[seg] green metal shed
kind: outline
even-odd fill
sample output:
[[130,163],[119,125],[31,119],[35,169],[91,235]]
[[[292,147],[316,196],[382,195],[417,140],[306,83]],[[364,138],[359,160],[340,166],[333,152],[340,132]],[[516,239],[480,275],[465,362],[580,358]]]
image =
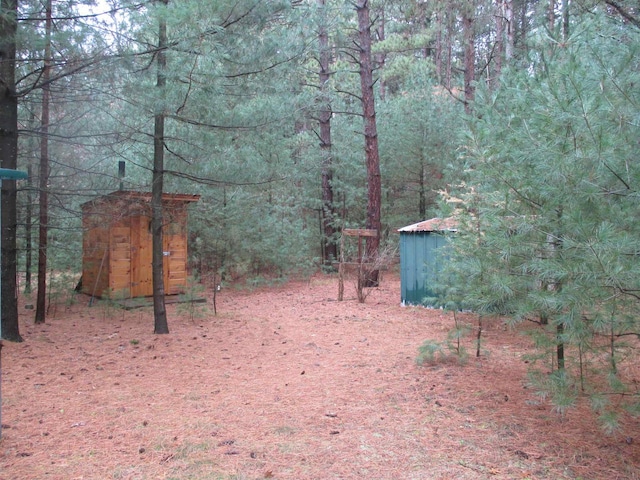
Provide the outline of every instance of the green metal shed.
[[444,219],[438,218],[428,220],[407,226],[397,230],[400,234],[401,295],[402,304],[427,305],[426,298],[436,296],[430,288],[430,283],[432,283],[441,267],[442,258],[437,255],[437,249],[444,245],[448,240],[446,234],[457,230],[457,222],[451,218]]

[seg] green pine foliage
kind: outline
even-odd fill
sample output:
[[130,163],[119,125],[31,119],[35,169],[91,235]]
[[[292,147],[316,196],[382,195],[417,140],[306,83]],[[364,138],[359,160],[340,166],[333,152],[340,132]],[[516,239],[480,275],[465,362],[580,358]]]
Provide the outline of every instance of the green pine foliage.
[[470,122],[464,181],[455,198],[462,200],[460,231],[449,254],[452,260],[443,291],[445,299],[483,314],[506,314],[513,322],[534,321],[540,325],[535,340],[545,354],[545,369],[554,368],[553,374],[534,377],[541,390],[548,392],[559,412],[571,407],[582,393],[591,395],[605,427],[614,429],[620,404],[637,412],[640,397],[627,370],[638,352],[640,300],[640,244],[638,190],[640,186],[640,169],[637,161],[640,105],[639,72],[640,32],[624,29],[608,17],[598,16],[574,26],[574,34],[563,42],[544,34],[535,41],[525,67],[505,73],[500,89],[493,91],[479,89],[474,118]]
[[400,227],[436,216],[438,209],[438,192],[444,189],[449,179],[444,173],[448,166],[455,163],[462,140],[461,135],[463,122],[460,117],[462,105],[455,101],[442,89],[430,83],[426,62],[417,62],[401,84],[402,91],[380,104],[380,135],[385,140],[381,142],[381,168],[385,183],[386,199],[384,211],[387,223]]

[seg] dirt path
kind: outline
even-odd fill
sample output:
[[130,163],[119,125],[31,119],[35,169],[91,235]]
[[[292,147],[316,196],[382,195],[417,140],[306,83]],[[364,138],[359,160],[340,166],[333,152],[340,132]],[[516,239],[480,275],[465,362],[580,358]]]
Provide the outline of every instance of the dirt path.
[[[252,291],[223,290],[218,298],[218,316],[209,313],[193,320],[183,306],[169,306],[171,335],[153,336],[151,309],[123,311],[99,304],[89,308],[85,296],[71,308],[60,307],[46,325],[36,326],[25,317],[22,328],[26,343],[5,345],[2,363],[3,437],[0,443],[0,479],[266,479],[640,479],[640,437],[637,422],[628,421],[620,432],[608,437],[601,433],[588,409],[580,407],[561,419],[526,386],[526,341],[496,321],[485,329],[484,355],[462,366],[450,361],[422,367],[415,364],[418,346],[426,339],[444,340],[453,319],[443,312],[399,305],[399,280],[388,276],[362,305],[353,298],[337,303],[337,280],[320,276],[311,280]],[[356,297],[350,285],[346,295]]]

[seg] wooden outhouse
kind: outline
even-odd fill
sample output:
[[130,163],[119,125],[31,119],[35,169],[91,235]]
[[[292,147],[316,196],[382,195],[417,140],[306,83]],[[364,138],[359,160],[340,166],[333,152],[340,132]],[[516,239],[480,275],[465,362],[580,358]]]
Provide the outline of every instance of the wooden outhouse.
[[431,286],[436,279],[443,260],[437,251],[441,247],[447,242],[447,234],[456,231],[457,223],[455,219],[449,218],[445,219],[435,218],[407,226],[397,230],[400,234],[401,294],[402,304],[427,305],[431,303],[426,300],[435,296]]
[[[97,297],[109,296],[120,299],[153,296],[152,269],[151,193],[127,191],[118,191],[95,199],[82,205],[83,231],[82,292]],[[187,284],[187,205],[198,200],[200,195],[176,194],[163,194],[163,221],[164,286],[166,294],[170,295],[183,293]]]

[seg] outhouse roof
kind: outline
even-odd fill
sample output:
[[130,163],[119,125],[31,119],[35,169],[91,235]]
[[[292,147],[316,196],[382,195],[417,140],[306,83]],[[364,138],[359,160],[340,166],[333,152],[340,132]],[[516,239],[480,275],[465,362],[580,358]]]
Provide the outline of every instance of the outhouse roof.
[[420,222],[398,229],[398,232],[406,232],[411,233],[420,232],[457,231],[458,221],[454,218],[444,218],[446,219],[438,218],[434,218]]
[[[151,192],[129,191],[116,191],[82,204],[82,207],[87,206],[96,202],[101,202],[120,199],[136,200],[146,202],[151,201],[152,194]],[[200,195],[192,194],[184,194],[162,193],[162,201],[189,202],[196,202],[200,199]]]

